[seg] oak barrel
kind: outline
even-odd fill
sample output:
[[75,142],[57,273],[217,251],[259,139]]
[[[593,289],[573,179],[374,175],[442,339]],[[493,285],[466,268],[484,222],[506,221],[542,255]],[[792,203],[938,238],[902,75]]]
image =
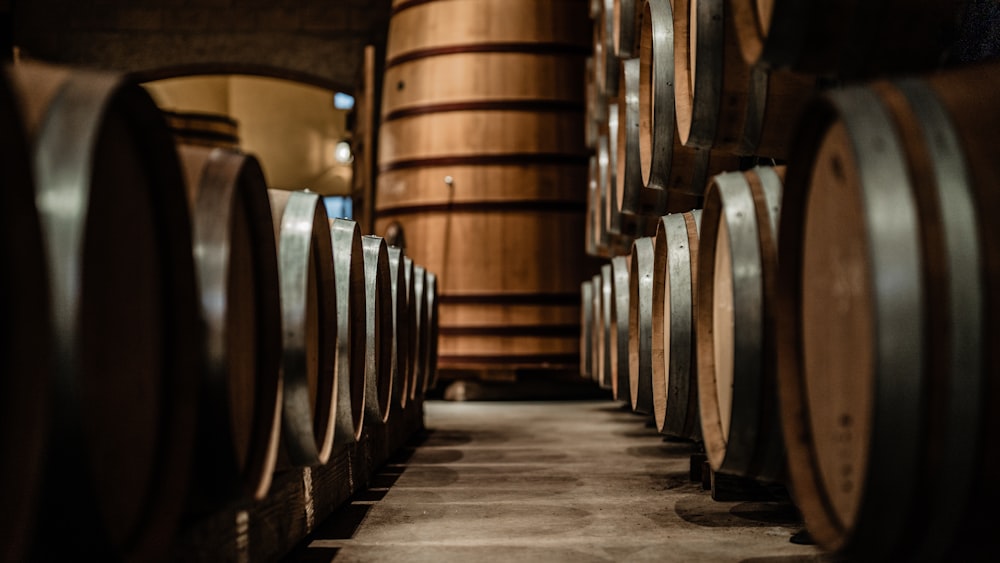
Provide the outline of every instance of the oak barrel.
[[603,389],[612,390],[613,381],[615,377],[613,367],[616,363],[612,358],[612,320],[614,312],[613,299],[613,290],[612,267],[610,263],[601,266],[601,279],[600,316],[599,331],[600,343],[599,347],[601,355],[599,384]]
[[[584,2],[527,0],[439,0],[401,4],[390,20],[380,136],[376,232],[383,232],[391,222],[401,222],[408,236],[407,255],[440,277],[440,368],[456,370],[500,370],[521,368],[575,367],[578,356],[579,284],[582,273],[586,191],[588,155],[584,142],[584,61],[591,48],[587,7]],[[469,22],[456,28],[454,21]]]
[[430,389],[436,387],[438,380],[438,370],[439,344],[440,340],[439,333],[439,297],[438,290],[439,284],[437,274],[428,271],[425,291],[428,320],[428,330],[425,385],[423,390],[425,394]]
[[217,148],[238,149],[240,141],[238,131],[238,121],[226,115],[204,112],[178,112],[164,110],[163,114],[172,133],[178,144],[193,145]]
[[309,466],[326,463],[332,454],[334,435],[336,344],[336,293],[331,236],[325,207],[319,195],[307,192],[294,192],[272,189],[268,191],[278,248],[278,276],[280,287],[282,322],[282,378],[283,382],[282,431],[285,451],[294,465]]
[[591,283],[593,290],[593,315],[592,319],[593,325],[591,332],[592,347],[590,377],[594,382],[600,385],[603,377],[603,343],[604,339],[603,324],[603,298],[602,300],[603,290],[602,277],[599,272],[591,278]]
[[792,488],[811,534],[821,546],[850,558],[890,560],[987,560],[993,557],[992,539],[1000,490],[995,478],[1000,466],[997,368],[1000,364],[1000,246],[1000,225],[992,219],[1000,208],[1000,171],[994,150],[1000,112],[988,93],[1000,87],[1000,67],[991,65],[837,91],[813,103],[798,135],[782,220],[779,325],[779,382]]
[[609,337],[610,386],[614,399],[623,402],[629,403],[629,258],[625,256],[616,256],[611,261],[611,283]]
[[346,219],[329,219],[332,240],[337,300],[337,381],[335,423],[335,442],[342,444],[352,443],[360,438],[364,426],[366,390],[366,321],[364,256],[360,229],[356,222]]
[[702,211],[695,210],[681,214],[672,214],[661,218],[656,233],[653,288],[652,359],[653,412],[657,428],[660,432],[674,437],[693,439],[699,437],[701,432],[698,410],[698,392],[695,323],[697,301],[695,296],[698,280],[699,231]]
[[581,283],[581,314],[580,351],[581,349],[579,370],[581,376],[585,378],[592,378],[593,374],[591,370],[593,362],[593,344],[594,338],[593,333],[594,295],[592,281],[588,280]]
[[779,482],[785,476],[785,458],[778,415],[775,357],[775,289],[777,281],[777,240],[784,168],[758,168],[746,172],[721,174],[713,178],[707,194],[700,227],[696,297],[697,370],[700,417],[705,450],[714,471]]
[[422,266],[414,264],[412,276],[414,303],[414,311],[416,339],[415,338],[416,347],[413,359],[413,372],[410,390],[410,399],[414,400],[423,396],[426,372],[429,330],[429,316],[427,306],[427,270]]
[[366,418],[375,424],[387,422],[392,410],[393,383],[393,358],[394,328],[393,319],[394,315],[388,249],[383,238],[367,235],[362,237],[363,259],[365,282],[365,314],[366,318],[365,345],[365,400]]
[[404,409],[408,402],[408,390],[407,379],[409,375],[409,359],[410,349],[409,345],[411,328],[408,321],[407,285],[405,277],[405,257],[404,252],[400,247],[390,246],[388,250],[391,294],[392,300],[393,339],[392,360],[392,385],[395,408]]
[[407,376],[404,380],[404,401],[409,402],[413,396],[417,367],[419,359],[419,326],[417,318],[417,302],[415,290],[415,265],[410,257],[404,256],[404,276],[407,306],[407,316],[406,321],[408,337],[408,353]]
[[277,251],[265,176],[254,157],[222,149],[183,145],[178,148],[186,180],[193,223],[194,250],[201,303],[201,314],[207,330],[204,346],[208,363],[199,402],[198,455],[195,467],[198,499],[210,505],[238,499],[261,499],[268,493],[277,457],[283,397],[281,374],[282,332]]
[[9,563],[23,560],[34,523],[40,491],[52,381],[52,325],[48,277],[40,218],[36,209],[31,157],[20,112],[6,74],[0,73],[0,210],[0,309],[3,313],[0,317],[0,498],[4,499],[4,508],[0,513],[0,562]]
[[660,188],[668,191],[667,210],[672,213],[687,211],[699,207],[710,178],[721,172],[739,169],[739,157],[722,152],[684,146],[677,131],[675,103],[674,19],[670,0],[650,0],[644,3],[639,35],[638,138],[639,164],[642,177],[641,181],[646,188]]
[[738,44],[733,13],[728,0],[674,0],[675,105],[678,131],[685,146],[724,151],[734,154],[782,158],[787,156],[792,133],[802,108],[815,88],[815,77],[753,67],[744,61]]
[[959,35],[960,24],[970,2],[929,0],[860,0],[799,2],[784,0],[742,0],[729,2],[742,55],[747,62],[777,68],[787,67],[802,72],[830,74],[852,79],[904,72],[927,70],[938,66]]
[[[160,112],[146,93],[119,74],[77,70],[35,63],[23,63],[6,70],[31,148],[26,160],[3,167],[13,182],[4,187],[4,200],[16,205],[18,164],[29,163],[33,169],[37,210],[48,274],[51,338],[43,337],[37,345],[48,344],[54,378],[48,400],[46,459],[38,508],[37,540],[27,559],[153,559],[166,550],[188,492],[190,464],[194,447],[195,403],[203,358],[189,215],[175,149]],[[2,229],[25,226],[16,236],[22,252],[32,250],[31,211],[25,211]],[[42,278],[5,314],[19,315],[22,306],[33,305],[46,286]],[[7,283],[38,273],[36,258],[26,258]],[[29,413],[18,422],[29,441],[35,430],[25,424],[44,413]],[[46,367],[41,356],[17,375],[24,377]],[[17,329],[28,336],[46,329],[30,321]],[[32,467],[32,445],[15,457]],[[12,140],[18,129],[13,123],[2,134]],[[17,145],[5,146],[5,157],[16,156]],[[34,314],[43,315],[49,310],[43,303]],[[33,480],[22,482],[27,493]],[[19,360],[15,354],[0,361]]]
[[643,414],[653,414],[652,377],[652,321],[654,262],[654,239],[649,236],[635,240],[631,254],[629,280],[629,368],[628,374],[630,402],[633,411]]

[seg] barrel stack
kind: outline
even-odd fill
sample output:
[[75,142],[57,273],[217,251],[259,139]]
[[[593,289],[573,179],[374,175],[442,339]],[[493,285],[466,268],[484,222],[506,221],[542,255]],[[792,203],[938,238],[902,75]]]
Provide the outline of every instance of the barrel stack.
[[[995,135],[1000,104],[983,94],[1000,87],[1000,64],[985,62],[959,68],[956,40],[978,45],[974,20],[982,10],[972,2],[775,2],[762,0],[600,0],[591,3],[594,44],[587,116],[593,153],[588,217],[608,216],[607,223],[595,222],[583,248],[607,261],[601,276],[585,279],[582,372],[673,440],[689,440],[703,454],[715,497],[716,487],[785,487],[803,515],[806,529],[821,547],[851,561],[983,559],[998,496],[993,485],[1000,457],[996,445],[995,325],[1000,319],[991,295],[997,283],[994,224],[985,219],[997,205]],[[627,318],[629,346],[621,343]],[[628,350],[627,378],[620,356]],[[607,80],[617,63],[618,80]]]

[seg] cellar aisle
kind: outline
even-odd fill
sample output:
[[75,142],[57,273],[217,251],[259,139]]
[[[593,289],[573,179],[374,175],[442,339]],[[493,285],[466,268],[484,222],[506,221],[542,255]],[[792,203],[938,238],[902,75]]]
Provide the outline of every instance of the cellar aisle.
[[583,563],[601,561],[755,562],[815,561],[817,550],[789,543],[790,536],[801,528],[790,505],[775,503],[718,503],[689,478],[690,444],[666,443],[638,417],[609,402],[522,403],[426,403],[427,436],[414,448],[405,450],[377,476],[372,489],[356,497],[317,529],[301,549],[287,559],[294,562],[440,561],[538,561]]

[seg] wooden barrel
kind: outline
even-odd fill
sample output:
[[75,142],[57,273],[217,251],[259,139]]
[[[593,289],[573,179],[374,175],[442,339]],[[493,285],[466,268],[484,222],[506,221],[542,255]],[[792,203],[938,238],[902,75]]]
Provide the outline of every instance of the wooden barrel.
[[408,356],[407,377],[404,382],[404,389],[405,401],[409,402],[413,396],[416,377],[417,364],[419,360],[419,326],[417,312],[417,300],[415,290],[415,264],[407,255],[404,259],[404,275],[407,299],[407,316],[408,348],[409,352]]
[[390,415],[393,391],[392,362],[394,336],[393,331],[393,305],[388,248],[381,237],[366,235],[362,239],[365,285],[365,316],[366,320],[365,345],[365,400],[366,418],[374,422],[387,422]]
[[[583,268],[586,197],[585,186],[589,156],[584,143],[584,60],[590,49],[586,5],[580,2],[529,0],[440,0],[402,4],[390,20],[380,136],[376,233],[398,220],[406,230],[409,256],[440,276],[441,368],[457,370],[503,370],[521,367],[574,367],[577,361],[578,283]],[[512,236],[522,239],[519,252],[508,252]],[[456,29],[455,20],[469,23]]]
[[600,332],[601,368],[598,384],[609,391],[613,389],[614,371],[616,362],[612,356],[612,322],[614,309],[613,300],[613,288],[612,267],[610,263],[601,266],[601,286],[600,309],[601,313]]
[[654,238],[644,237],[636,240],[632,248],[630,264],[629,287],[629,367],[628,375],[630,403],[633,411],[643,414],[653,414],[652,363],[652,321],[654,262]]
[[408,402],[408,389],[407,380],[409,376],[410,330],[407,297],[407,285],[405,277],[405,267],[404,252],[401,248],[390,246],[388,250],[391,295],[392,300],[393,340],[391,363],[392,367],[392,388],[395,405],[401,409],[405,408]]
[[429,331],[426,289],[427,289],[427,273],[425,268],[419,265],[414,265],[412,277],[414,296],[414,306],[416,334],[416,352],[413,358],[414,367],[410,390],[411,390],[410,399],[414,400],[423,396],[426,373],[428,342]]
[[[52,336],[49,355],[35,357],[23,371],[2,375],[24,377],[45,369],[45,358],[52,358],[53,379],[49,402],[45,469],[38,507],[37,541],[27,559],[152,560],[166,551],[187,494],[193,446],[197,386],[203,358],[189,215],[175,149],[158,109],[146,93],[117,74],[76,70],[34,63],[23,63],[6,69],[30,144],[30,158],[3,167],[13,183],[2,187],[5,217],[17,200],[17,166],[30,162],[35,176],[35,198],[49,279]],[[39,285],[16,296],[19,303],[3,312],[4,323],[23,314],[22,306],[33,306],[46,287],[41,279]],[[2,228],[25,227],[16,237],[22,253],[32,250],[31,213],[26,211]],[[39,413],[28,413],[18,420],[19,439],[31,440],[37,431],[30,424]],[[18,275],[4,279],[18,288],[20,275],[37,275],[37,258],[18,263]],[[38,324],[30,322],[18,328],[18,338],[40,334]],[[20,498],[19,493],[4,499],[4,522]],[[33,467],[31,442],[15,458]],[[20,361],[19,353],[33,351],[37,345],[29,344],[1,362]],[[5,417],[30,407],[31,393]],[[3,136],[16,140],[17,126],[3,127]],[[4,145],[5,158],[16,157],[17,145]],[[29,492],[31,478],[17,484]],[[32,314],[43,315],[48,309],[43,305]]]
[[784,158],[788,155],[791,135],[802,108],[814,89],[815,79],[809,76],[782,72],[771,72],[759,67],[753,67],[744,61],[737,41],[733,13],[726,0],[676,0],[673,4],[675,68],[675,106],[677,125],[681,140],[685,146],[719,150],[734,154]]
[[986,93],[1000,87],[1000,67],[990,65],[834,92],[810,106],[796,142],[781,227],[781,275],[779,285],[779,382],[792,488],[811,534],[821,546],[855,559],[908,560],[990,560],[1000,489],[994,478],[1000,468],[1000,389],[996,376],[1000,360],[1000,225],[992,218],[1000,208],[999,171],[993,140],[1000,123],[1000,110]]
[[625,256],[616,256],[611,261],[611,283],[609,337],[610,381],[611,388],[614,399],[623,402],[629,403],[629,258]]
[[175,139],[178,144],[230,149],[239,149],[238,121],[226,115],[202,112],[183,112],[163,111],[164,117]]
[[640,150],[640,123],[639,82],[640,62],[638,58],[622,60],[618,108],[618,132],[616,165],[617,163],[617,205],[622,213],[660,216],[666,212],[667,204],[667,191],[658,185],[645,186],[642,177]]
[[709,178],[726,171],[739,169],[739,157],[722,152],[683,146],[676,129],[674,80],[675,76],[674,43],[674,20],[670,0],[651,0],[644,3],[639,36],[638,138],[639,161],[643,185],[647,188],[662,188],[668,192],[667,211],[673,213],[682,212],[701,207],[701,199],[707,187]]
[[784,477],[785,463],[777,405],[774,322],[778,224],[784,168],[758,168],[747,172],[722,174],[714,178],[707,194],[700,227],[701,233],[698,254],[697,302],[696,313],[698,391],[702,431],[706,452],[713,469],[721,472],[776,481]]
[[332,240],[337,302],[337,392],[335,419],[335,442],[342,444],[352,443],[360,438],[364,426],[366,390],[366,342],[367,334],[364,259],[362,239],[357,222],[345,219],[329,219]]
[[603,307],[602,293],[603,294],[602,278],[599,272],[591,278],[593,302],[592,308],[593,312],[592,321],[593,325],[591,331],[591,347],[592,351],[591,358],[590,378],[600,386],[603,376],[603,315],[602,311]]
[[223,149],[181,145],[179,151],[186,179],[193,224],[194,249],[201,300],[201,312],[207,331],[204,345],[208,362],[200,398],[196,471],[199,500],[208,504],[236,499],[261,499],[268,493],[277,455],[282,401],[282,326],[276,245],[265,177],[255,158]]
[[598,0],[600,4],[600,9],[594,21],[593,36],[593,55],[596,61],[595,72],[595,77],[598,87],[598,91],[608,98],[617,97],[619,88],[618,58],[615,51],[614,10],[614,0]]
[[831,74],[849,78],[871,77],[884,74],[925,70],[937,67],[958,37],[963,14],[972,2],[923,0],[857,0],[801,3],[770,0],[754,0],[742,2],[728,2],[727,7],[733,11],[734,26],[744,60],[751,64],[791,68],[801,72]]
[[3,313],[0,317],[0,495],[5,505],[0,514],[0,562],[11,563],[23,560],[33,527],[40,490],[52,373],[52,337],[49,280],[45,262],[44,241],[36,207],[31,158],[18,105],[15,101],[6,74],[0,72],[0,184],[0,309]]
[[620,60],[638,56],[638,34],[637,30],[641,16],[643,0],[613,0],[613,41],[616,55]]
[[594,352],[592,347],[594,338],[592,333],[593,327],[594,299],[593,286],[591,280],[587,280],[581,283],[581,317],[580,348],[581,352],[580,357],[580,375],[585,378],[592,378],[591,368],[593,363],[592,356]]
[[438,278],[436,274],[428,271],[425,290],[428,319],[428,331],[425,384],[424,389],[424,395],[430,389],[436,387],[438,380],[438,372],[439,342],[440,338],[439,323]]
[[282,430],[285,451],[293,464],[304,467],[327,463],[332,452],[334,436],[336,345],[336,299],[331,236],[325,207],[319,195],[307,192],[292,192],[272,189],[268,191],[278,250],[278,267],[283,333],[282,372],[283,385]]
[[695,293],[698,282],[699,231],[701,220],[701,209],[681,214],[672,214],[662,218],[658,226],[655,245],[653,292],[652,375],[654,418],[659,432],[675,437],[691,439],[700,437],[700,418],[698,412],[698,390],[695,327],[696,305]]

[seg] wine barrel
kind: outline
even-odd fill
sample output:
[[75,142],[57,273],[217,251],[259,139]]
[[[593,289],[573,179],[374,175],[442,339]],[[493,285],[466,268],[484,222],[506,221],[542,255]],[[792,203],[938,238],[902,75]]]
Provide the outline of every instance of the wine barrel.
[[613,40],[616,56],[620,59],[626,59],[638,56],[638,34],[637,30],[641,16],[641,12],[643,0],[613,0]]
[[733,154],[785,158],[788,153],[791,134],[802,108],[815,88],[815,79],[809,76],[782,72],[771,72],[759,67],[753,67],[744,61],[737,41],[733,11],[726,0],[675,0],[673,5],[675,69],[675,113],[681,141],[686,146],[725,151]]
[[428,319],[428,335],[427,346],[426,371],[424,394],[430,389],[436,387],[438,380],[438,372],[439,342],[440,338],[439,327],[438,276],[434,273],[428,271],[425,291],[426,295]]
[[419,265],[414,265],[412,277],[414,296],[414,307],[416,327],[416,353],[413,359],[414,370],[411,382],[411,400],[423,397],[424,383],[426,376],[427,354],[427,345],[429,329],[426,291],[427,287],[427,273],[425,268]]
[[694,439],[700,437],[700,418],[698,412],[698,390],[695,329],[696,304],[695,293],[698,282],[699,231],[701,220],[701,209],[686,213],[669,215],[662,218],[658,226],[655,245],[653,292],[652,375],[654,414],[657,429],[662,433],[679,438]]
[[614,399],[623,402],[629,402],[629,259],[624,256],[616,256],[611,261],[611,283],[609,337],[609,356],[611,368],[610,384]]
[[639,36],[638,137],[638,149],[642,183],[647,189],[660,188],[668,191],[667,211],[671,213],[683,212],[699,207],[710,178],[722,172],[739,169],[739,157],[722,152],[683,146],[676,129],[674,77],[675,73],[674,48],[674,20],[670,0],[650,0],[644,3]]
[[335,420],[335,441],[342,444],[353,443],[359,439],[363,430],[365,414],[366,384],[366,348],[367,330],[365,296],[365,277],[362,239],[357,222],[345,219],[329,219],[332,240],[337,302],[337,382]]
[[[203,358],[189,215],[174,145],[158,109],[146,93],[119,74],[76,70],[37,63],[21,63],[6,70],[30,145],[28,158],[2,167],[12,183],[3,186],[3,214],[19,213],[1,229],[24,227],[16,236],[18,253],[34,251],[30,211],[18,204],[18,167],[30,162],[35,178],[35,198],[44,251],[17,264],[17,276],[5,277],[5,288],[16,289],[38,271],[38,257],[45,259],[49,280],[14,296],[18,302],[3,311],[3,324],[20,317],[24,307],[38,305],[36,316],[50,311],[38,298],[47,289],[52,317],[17,326],[17,339],[41,335],[39,343],[27,344],[0,361],[21,363],[21,355],[51,343],[48,355],[35,357],[18,372],[3,371],[2,379],[44,374],[46,357],[52,359],[53,380],[47,409],[18,418],[18,430],[26,448],[12,459],[37,469],[33,440],[46,424],[33,428],[29,422],[47,414],[46,460],[37,507],[36,540],[26,559],[153,560],[166,551],[189,488],[198,379]],[[25,490],[4,498],[4,523],[36,482],[30,478],[15,484]],[[15,388],[29,393],[5,417],[32,406],[45,379]],[[16,141],[18,125],[3,126],[3,136]],[[17,158],[17,144],[4,145],[5,158]],[[29,522],[18,522],[1,533],[19,529]],[[16,398],[4,393],[2,403]],[[18,548],[16,541],[0,549]],[[43,335],[50,322],[51,338]]]
[[707,194],[700,227],[701,237],[699,242],[696,316],[698,393],[702,431],[706,452],[713,469],[725,473],[778,481],[784,477],[785,461],[777,403],[774,322],[778,224],[784,168],[758,168],[747,172],[721,174],[713,179]]
[[[502,370],[519,368],[572,367],[577,363],[578,281],[583,270],[586,199],[585,185],[589,158],[584,142],[584,60],[590,49],[586,6],[579,2],[551,2],[539,0],[469,0],[408,3],[396,10],[390,20],[380,135],[376,232],[383,232],[391,222],[401,222],[408,236],[407,255],[440,276],[441,368],[456,370]],[[513,243],[525,251],[507,252]],[[469,22],[456,29],[454,21]]]
[[332,453],[334,437],[336,346],[336,293],[331,236],[325,207],[319,195],[307,192],[293,192],[272,189],[268,191],[278,250],[278,273],[283,334],[282,371],[283,386],[282,431],[285,451],[293,464],[304,467],[325,464]]
[[615,378],[614,371],[616,363],[612,357],[612,322],[614,309],[613,300],[613,288],[612,267],[610,263],[601,266],[601,286],[600,309],[601,313],[600,334],[601,366],[599,384],[603,389],[612,390],[613,382]]
[[654,263],[654,238],[645,237],[636,240],[632,248],[629,281],[629,380],[630,403],[633,411],[643,414],[653,414],[652,363],[652,319]]
[[639,84],[640,62],[638,57],[622,61],[618,108],[618,133],[616,162],[617,166],[617,204],[622,213],[660,216],[666,212],[667,204],[667,191],[656,185],[647,186],[643,183],[640,154],[640,121]]
[[195,465],[198,498],[202,505],[212,505],[236,499],[263,499],[269,490],[278,451],[282,397],[282,327],[276,244],[265,176],[255,158],[223,149],[183,145],[178,148],[186,180],[193,223],[193,239],[201,302],[201,314],[207,330],[204,344],[208,364],[199,402],[198,455]]
[[1000,67],[991,65],[837,91],[817,101],[808,109],[797,139],[782,220],[778,320],[780,393],[792,488],[810,532],[821,546],[851,558],[898,560],[990,560],[1000,488],[993,478],[999,469],[1000,389],[996,376],[1000,360],[1000,225],[992,218],[1000,208],[1000,173],[993,142],[1000,118],[996,104],[981,93],[1000,87]]
[[732,10],[735,30],[743,58],[750,64],[760,64],[774,68],[788,67],[800,72],[831,74],[851,79],[936,68],[959,36],[960,24],[970,2],[963,1],[909,0],[856,0],[800,3],[776,0],[729,1],[728,7]]
[[592,312],[591,347],[592,351],[591,358],[590,378],[600,386],[603,378],[603,316],[602,312],[603,306],[602,294],[603,294],[602,278],[600,272],[591,278],[592,294],[593,299],[592,304]]
[[201,146],[234,150],[239,148],[238,121],[226,115],[202,112],[185,112],[163,111],[164,117],[175,139],[178,144]]
[[591,367],[593,362],[592,357],[594,351],[592,346],[594,338],[592,332],[593,328],[594,298],[593,287],[590,279],[581,283],[581,329],[580,336],[581,340],[580,347],[581,352],[580,359],[580,375],[585,378],[592,377]]
[[388,248],[381,237],[366,235],[362,239],[365,285],[365,316],[366,320],[365,345],[365,400],[366,418],[374,422],[387,422],[392,411],[391,406],[393,391],[392,362],[394,337],[393,330],[393,305]]
[[617,97],[619,88],[618,58],[615,49],[615,41],[614,0],[597,0],[601,3],[598,15],[594,18],[593,43],[593,55],[596,61],[595,72],[595,80],[598,86],[598,91],[607,98]]
[[415,264],[407,255],[404,259],[404,276],[407,300],[407,316],[408,348],[409,352],[407,370],[408,377],[404,380],[404,390],[405,402],[409,402],[413,396],[416,377],[417,363],[419,359],[419,326],[417,314],[417,300],[415,290]]
[[0,184],[0,309],[3,313],[0,317],[0,495],[5,505],[0,514],[0,562],[11,563],[23,560],[32,531],[40,491],[52,374],[52,335],[49,280],[45,262],[45,248],[38,212],[36,208],[31,158],[18,105],[15,100],[6,74],[0,73]]
[[388,250],[391,295],[392,299],[393,341],[391,362],[392,368],[392,388],[395,405],[402,410],[408,403],[408,389],[407,380],[409,376],[409,354],[410,326],[408,322],[407,286],[405,276],[405,267],[404,252],[401,248],[390,246]]

